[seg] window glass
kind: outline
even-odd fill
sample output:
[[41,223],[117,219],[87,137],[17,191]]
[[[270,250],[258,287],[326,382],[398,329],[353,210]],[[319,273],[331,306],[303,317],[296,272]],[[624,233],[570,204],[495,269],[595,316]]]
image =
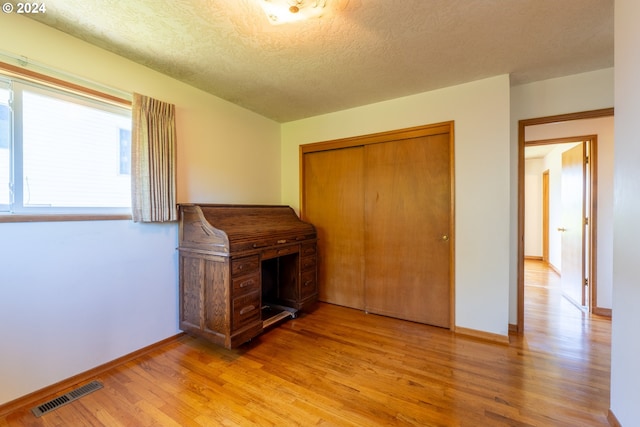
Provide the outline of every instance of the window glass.
[[8,83],[0,81],[0,210],[8,210],[10,202],[10,165],[11,119],[11,114],[9,105],[10,93]]
[[121,130],[130,131],[130,118],[111,112],[24,90],[23,96],[22,124],[23,146],[23,207],[130,207],[130,176],[121,172],[120,162],[121,154]]
[[[46,87],[14,80],[11,90],[0,88],[0,134],[5,135],[5,139],[0,135],[0,210],[23,214],[34,213],[99,213],[130,212],[131,198],[130,160],[131,110],[126,108]],[[9,109],[9,97],[13,110]]]

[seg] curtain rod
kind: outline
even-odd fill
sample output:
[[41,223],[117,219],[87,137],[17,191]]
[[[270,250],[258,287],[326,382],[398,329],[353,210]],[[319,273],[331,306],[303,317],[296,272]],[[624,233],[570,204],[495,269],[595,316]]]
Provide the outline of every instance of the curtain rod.
[[76,75],[33,60],[28,57],[1,50],[0,51],[0,61],[23,69],[29,71],[76,85],[104,93],[113,97],[120,98],[130,104],[133,97],[131,93],[123,90],[114,88]]

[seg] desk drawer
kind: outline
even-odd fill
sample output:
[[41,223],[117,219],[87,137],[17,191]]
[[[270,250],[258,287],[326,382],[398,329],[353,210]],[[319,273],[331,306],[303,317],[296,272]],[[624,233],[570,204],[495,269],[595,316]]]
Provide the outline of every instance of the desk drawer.
[[302,243],[300,250],[301,256],[315,255],[316,253],[316,243],[314,242],[315,243],[303,244]]
[[266,250],[262,252],[262,259],[269,259],[278,257],[290,254],[299,252],[299,245],[291,245],[276,249],[272,249]]
[[247,256],[249,257],[235,258],[231,259],[231,271],[232,277],[243,275],[254,272],[258,271],[260,266],[260,261],[258,255]]
[[261,307],[260,292],[254,292],[243,296],[237,297],[232,300],[232,330],[237,330],[253,322],[261,319]]
[[234,297],[261,290],[260,289],[260,276],[257,272],[250,275],[232,278],[232,296]]
[[306,256],[302,258],[301,257],[300,266],[301,271],[313,270],[314,272],[316,269],[317,259],[315,255],[311,255],[313,256]]
[[317,287],[316,272],[315,270],[309,271],[301,273],[300,294],[300,300],[303,300],[311,296],[317,294]]

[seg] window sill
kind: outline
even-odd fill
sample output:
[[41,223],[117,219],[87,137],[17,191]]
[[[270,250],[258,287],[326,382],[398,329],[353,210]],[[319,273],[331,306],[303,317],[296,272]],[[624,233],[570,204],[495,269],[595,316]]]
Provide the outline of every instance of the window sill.
[[32,222],[52,222],[75,221],[95,221],[118,220],[131,220],[132,216],[129,214],[46,214],[34,215],[8,214],[4,215],[0,214],[0,223]]

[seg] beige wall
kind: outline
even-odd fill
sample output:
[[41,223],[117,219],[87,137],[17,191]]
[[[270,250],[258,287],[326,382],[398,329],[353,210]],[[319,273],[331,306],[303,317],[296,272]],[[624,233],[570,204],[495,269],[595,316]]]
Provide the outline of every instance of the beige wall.
[[[129,221],[94,221],[88,222],[0,223],[0,265],[0,343],[0,405],[7,402],[157,342],[178,333],[177,254],[177,224],[135,224]],[[0,19],[0,52],[13,54],[125,92],[139,92],[176,105],[178,141],[178,201],[183,202],[254,203],[280,203],[280,125],[272,121],[142,66],[15,14],[1,14]]]
[[[613,69],[511,88],[506,75],[281,125],[134,63],[17,15],[2,15],[0,23],[0,50],[23,56],[128,92],[135,91],[176,104],[178,113],[178,197],[180,201],[284,203],[299,207],[298,144],[359,135],[455,119],[456,171],[456,325],[506,335],[509,321],[515,323],[516,186],[517,120],[613,106]],[[3,267],[0,308],[0,340],[12,344],[11,351],[0,352],[0,404],[153,343],[177,332],[177,265],[175,253],[176,225],[149,227],[120,222],[83,224],[0,224],[0,235],[23,243],[0,250]],[[639,418],[636,385],[640,380],[635,356],[640,352],[633,327],[640,323],[633,303],[638,300],[637,263],[625,257],[637,247],[635,214],[637,206],[637,186],[623,187],[617,209],[619,240],[614,246],[621,261],[615,272],[620,291],[614,290],[614,326],[612,406],[626,426]],[[619,160],[622,179],[638,181],[637,165],[630,162],[638,154],[635,142],[640,87],[635,80],[640,71],[629,59],[615,76],[620,83],[617,91],[624,116],[619,132],[626,141],[620,151],[629,161]],[[640,33],[634,28],[640,9],[632,0],[616,0],[616,16],[626,22],[625,33],[617,35],[616,48],[633,58]],[[28,339],[54,319],[67,320],[65,328],[54,331],[44,342]],[[72,300],[59,304],[58,295],[73,295]],[[56,370],[42,369],[53,360],[58,364]],[[32,299],[38,295],[46,297],[46,302]]]
[[455,120],[455,243],[456,247],[455,268],[456,293],[455,298],[456,326],[474,329],[505,336],[508,334],[509,256],[509,158],[509,77],[505,75],[479,81],[284,124],[282,128],[282,194],[284,203],[299,208],[299,145],[308,143]]
[[0,52],[15,54],[72,74],[119,90],[126,93],[138,92],[176,105],[178,141],[178,201],[183,202],[191,201],[229,203],[278,203],[280,199],[280,127],[278,123],[140,65],[16,14],[2,14],[0,24]]

